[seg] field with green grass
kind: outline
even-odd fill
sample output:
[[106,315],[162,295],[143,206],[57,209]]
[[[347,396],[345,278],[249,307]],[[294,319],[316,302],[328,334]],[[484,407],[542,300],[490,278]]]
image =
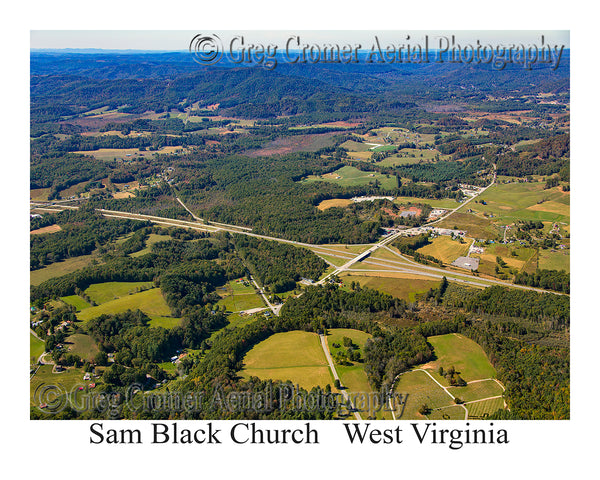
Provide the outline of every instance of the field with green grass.
[[346,274],[339,276],[345,284],[349,285],[354,281],[359,282],[362,287],[372,288],[410,302],[415,302],[417,295],[426,293],[430,289],[439,286],[440,281],[425,279],[427,278],[408,274],[394,274],[394,276],[383,274],[370,276],[354,273],[350,275]]
[[478,199],[485,201],[485,205],[474,201],[469,204],[469,208],[481,213],[485,212],[495,216],[494,220],[504,224],[512,223],[518,220],[539,220],[553,222],[570,222],[570,194],[564,192],[558,187],[544,189],[544,182],[534,182],[532,183],[517,183],[495,184],[484,192]]
[[466,231],[468,237],[479,239],[493,240],[497,238],[500,233],[500,229],[494,226],[494,224],[491,219],[486,218],[469,213],[464,213],[460,211],[452,214],[450,217],[434,225],[441,228],[457,229]]
[[170,310],[165,301],[159,288],[153,288],[145,291],[128,295],[112,300],[108,300],[97,306],[88,308],[82,311],[77,314],[78,319],[84,322],[103,314],[111,314],[120,313],[129,310],[134,310],[138,309],[150,316],[165,317],[169,317],[171,314]]
[[461,243],[457,240],[453,240],[450,236],[442,235],[433,239],[430,244],[420,248],[416,251],[424,255],[429,255],[441,260],[445,263],[449,264],[461,256],[466,256],[471,242],[465,240],[465,243]]
[[70,296],[60,297],[60,301],[61,300],[69,305],[73,306],[78,310],[76,311],[80,311],[91,306],[91,305],[84,300],[84,299],[77,295],[72,295]]
[[181,318],[162,316],[153,315],[149,315],[150,319],[148,326],[152,328],[161,327],[166,329],[170,329],[180,325],[182,320]]
[[33,360],[32,363],[35,363],[40,356],[45,350],[45,343],[30,333],[30,356]]
[[99,351],[99,349],[92,337],[88,335],[78,333],[70,336],[65,339],[65,344],[71,353],[79,355],[83,360],[92,361]]
[[164,362],[157,364],[160,368],[161,368],[166,372],[170,374],[175,375],[176,373],[177,366],[173,363],[169,361],[168,362]]
[[[446,335],[434,336],[428,338],[428,342],[433,346],[437,359],[429,363],[427,367],[435,371],[441,366],[446,369],[453,365],[456,370],[466,382],[496,377],[496,372],[487,357],[481,346],[464,336],[459,334],[450,334]],[[449,383],[441,377],[438,381],[449,387]]]
[[[427,417],[419,413],[419,408],[425,404],[432,410],[455,405],[452,397],[436,384],[425,371],[418,370],[407,372],[401,375],[397,381],[395,387],[395,392],[406,398],[404,409],[400,418],[405,420],[414,419],[426,419]],[[456,419],[465,419],[465,410],[461,408],[461,410],[456,410],[458,415]],[[399,413],[397,410],[396,414],[398,418]]]
[[[327,340],[330,353],[333,359],[336,370],[340,378],[341,384],[346,390],[351,398],[356,398],[358,403],[359,398],[366,399],[368,394],[373,391],[368,381],[362,361],[358,362],[347,362],[351,365],[343,365],[335,362],[336,354],[347,349],[342,342],[344,337],[350,338],[363,359],[364,357],[364,346],[367,340],[373,337],[369,334],[360,330],[337,328],[328,330]],[[374,415],[372,406],[369,405],[368,411],[361,412],[361,416],[365,418],[370,415]]]
[[345,166],[330,174],[326,174],[319,176],[309,176],[303,181],[307,182],[322,181],[326,181],[346,187],[367,185],[371,183],[375,183],[376,179],[380,183],[382,188],[387,189],[393,189],[397,187],[397,181],[395,176],[388,175],[383,175],[377,172],[365,172],[350,166]]
[[333,386],[333,378],[331,374],[317,334],[303,331],[290,331],[292,332],[278,333],[273,335],[251,349],[244,358],[244,367],[240,373],[245,379],[254,376],[262,379],[289,380],[308,390],[317,385],[324,387],[328,384]]
[[240,312],[253,309],[266,307],[263,299],[255,290],[254,286],[250,283],[246,281],[241,282],[237,280],[232,280],[222,287],[217,288],[216,292],[223,298],[217,304],[218,307],[224,306],[228,312]]
[[54,263],[42,268],[30,272],[30,285],[38,285],[49,279],[65,275],[74,272],[91,264],[92,260],[97,258],[95,254],[90,254],[66,259],[60,262]]
[[145,248],[136,252],[130,254],[131,257],[138,257],[146,254],[151,252],[151,247],[152,245],[161,241],[167,241],[172,239],[171,235],[150,234],[147,239],[145,244]]
[[373,151],[376,152],[382,152],[395,150],[397,148],[393,145],[383,145],[373,148]]
[[517,245],[492,244],[490,245],[485,245],[483,254],[473,254],[472,256],[476,258],[480,258],[480,262],[478,272],[490,275],[495,275],[496,257],[501,257],[508,267],[501,269],[501,272],[506,272],[510,269],[514,269],[518,271],[526,271],[530,273],[534,273],[537,267],[536,256],[536,250],[532,248],[528,248]]
[[373,147],[372,146],[364,144],[365,143],[358,142],[351,140],[347,140],[347,141],[341,144],[340,147],[347,149],[348,151],[355,152],[365,152],[369,151]]
[[100,305],[106,302],[120,298],[137,292],[141,289],[148,289],[153,287],[153,282],[103,282],[105,283],[92,284],[84,291],[96,304]]
[[114,159],[129,160],[135,160],[141,158],[146,158],[151,159],[156,154],[166,154],[176,152],[184,152],[186,149],[180,146],[166,146],[154,151],[146,150],[142,151],[137,148],[124,148],[120,149],[116,148],[103,148],[95,150],[85,151],[75,151],[74,153],[90,156],[102,161],[109,161]]
[[[504,408],[503,387],[495,380],[496,373],[480,345],[458,333],[429,337],[428,341],[433,347],[435,355],[434,360],[400,376],[396,383],[396,393],[408,396],[401,419],[464,419],[467,410],[470,418],[480,418],[487,414],[495,412],[499,408]],[[440,366],[446,371],[452,367],[468,384],[463,387],[450,386],[448,378],[439,374],[438,370]],[[422,415],[419,410],[424,403],[431,409],[427,415]],[[458,398],[464,403],[464,407],[456,404],[454,398]]]
[[566,272],[570,272],[570,255],[568,250],[557,250],[553,251],[550,249],[539,249],[539,269],[560,270],[565,270]]
[[[428,162],[437,160],[442,161],[449,159],[451,156],[441,154],[437,149],[420,149],[406,148],[399,151],[399,152],[384,159],[376,163],[379,165],[391,167],[401,165],[418,163],[422,161]],[[377,148],[375,151],[379,151]]]
[[461,204],[453,199],[434,199],[411,197],[397,197],[394,199],[394,203],[404,205],[416,204],[417,203],[427,204],[434,208],[438,208],[451,210],[456,208]]
[[262,313],[261,312],[249,315],[242,315],[238,313],[232,313],[227,316],[228,325],[222,329],[214,331],[208,339],[209,343],[213,341],[218,335],[226,330],[231,330],[237,328],[242,327],[253,322],[262,317]]
[[[52,401],[51,397],[55,394],[62,394],[74,392],[80,386],[86,389],[88,384],[92,382],[98,383],[102,380],[93,378],[91,381],[83,381],[84,372],[82,368],[68,367],[64,371],[57,373],[52,373],[53,365],[41,365],[33,377],[30,382],[30,405],[38,405],[42,402]],[[44,390],[44,386],[56,386],[49,390],[47,396],[43,396]]]

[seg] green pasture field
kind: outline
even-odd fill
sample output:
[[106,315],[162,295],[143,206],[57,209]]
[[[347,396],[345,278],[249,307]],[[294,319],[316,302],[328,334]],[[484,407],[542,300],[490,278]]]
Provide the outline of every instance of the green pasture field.
[[429,280],[415,275],[403,274],[398,274],[398,277],[384,276],[385,273],[380,276],[370,276],[353,273],[352,275],[344,274],[340,276],[345,284],[350,285],[352,281],[356,281],[360,283],[361,287],[369,287],[391,295],[397,298],[411,302],[415,302],[417,294],[424,294],[431,288],[436,288],[441,283],[436,280]]
[[69,295],[71,296],[60,297],[60,301],[61,300],[69,305],[73,306],[78,310],[76,311],[80,311],[91,306],[91,305],[84,300],[84,299],[77,295]]
[[[436,149],[420,149],[406,148],[401,150],[397,153],[376,163],[379,165],[391,167],[406,164],[413,164],[418,163],[421,161],[435,161],[436,156],[442,161],[448,160],[451,156],[442,154]],[[380,151],[378,148],[374,151]]]
[[518,220],[539,220],[553,222],[561,222],[570,223],[570,194],[563,192],[557,187],[545,190],[543,182],[534,182],[530,183],[519,183],[495,184],[484,192],[478,199],[485,201],[486,205],[474,201],[469,204],[469,208],[480,213],[484,212],[494,214],[497,220],[504,224],[512,223]]
[[[346,187],[367,185],[376,181],[377,179],[380,183],[382,188],[387,190],[397,188],[397,181],[395,176],[389,176],[383,175],[377,172],[365,172],[351,166],[344,166],[331,174],[320,176],[310,176],[303,180],[307,182],[322,181],[326,181]],[[342,177],[338,179],[334,178],[335,175]]]
[[31,271],[30,272],[30,284],[37,286],[49,279],[65,275],[76,271],[90,265],[93,259],[97,259],[96,254],[90,254],[66,259],[60,262],[53,263],[43,268]]
[[30,200],[39,201],[46,201],[48,200],[48,196],[51,192],[51,188],[49,187],[47,188],[30,189]]
[[259,312],[255,314],[242,316],[240,313],[232,313],[227,316],[228,325],[221,329],[214,331],[208,339],[208,342],[211,343],[218,335],[226,330],[232,330],[236,328],[242,327],[251,323],[262,317],[262,313]]
[[347,141],[341,144],[340,147],[344,148],[352,152],[365,152],[370,151],[371,146],[367,145],[363,143],[354,141],[352,140],[347,140]]
[[88,181],[84,181],[71,186],[69,188],[60,191],[60,196],[63,198],[68,198],[72,196],[75,196],[79,190],[83,190],[84,186],[88,183]]
[[560,270],[565,270],[566,272],[570,272],[570,255],[569,250],[559,250],[553,251],[549,249],[539,249],[539,269]]
[[[330,352],[332,356],[339,351],[343,351],[347,348],[343,346],[343,337],[347,337],[351,339],[354,344],[358,346],[357,350],[363,355],[363,347],[368,339],[372,338],[371,334],[355,329],[336,328],[328,330],[327,340]],[[340,347],[333,347],[334,342],[340,345]]]
[[176,373],[176,368],[177,368],[175,364],[169,361],[165,362],[164,362],[157,364],[160,368],[162,368],[167,373],[175,375]]
[[377,137],[382,139],[389,134],[392,141],[397,144],[409,142],[410,143],[433,144],[435,135],[431,134],[420,134],[415,132],[411,132],[404,128],[390,127],[382,127],[371,131],[377,133]]
[[[427,417],[418,412],[419,408],[424,404],[428,405],[431,410],[454,405],[454,400],[441,388],[423,371],[416,370],[403,373],[397,380],[395,386],[395,392],[403,396],[407,395],[403,413],[400,419],[426,419]],[[464,419],[464,409],[463,411],[462,419]],[[395,411],[398,417],[399,412]]]
[[72,153],[75,153],[90,156],[102,161],[109,161],[114,159],[129,160],[135,160],[139,158],[147,158],[151,159],[156,154],[164,154],[177,152],[181,153],[187,150],[183,147],[179,146],[166,146],[154,151],[147,150],[145,151],[140,151],[139,148],[128,148],[118,149],[102,148],[97,150],[85,151],[76,151]]
[[[402,374],[397,381],[395,390],[397,394],[408,395],[402,419],[421,419],[425,417],[417,412],[422,404],[427,404],[432,411],[426,417],[430,419],[465,419],[465,409],[461,406],[455,405],[454,398],[460,398],[465,404],[470,418],[478,418],[504,407],[502,396],[503,388],[494,380],[496,373],[479,344],[459,334],[450,334],[429,337],[428,341],[434,348],[436,359],[412,371]],[[464,387],[450,387],[446,378],[439,375],[438,369],[441,364],[447,371],[452,365],[464,380],[471,383]],[[446,393],[435,381],[449,388]],[[434,380],[421,369],[426,369]]]
[[229,295],[218,301],[216,306],[225,306],[226,310],[230,312],[239,312],[251,309],[265,307],[264,301],[262,299],[257,293],[253,293],[251,294]]
[[427,364],[427,368],[432,370],[432,374],[442,385],[449,386],[449,382],[443,377],[439,376],[437,372],[440,365],[446,370],[452,366],[466,382],[491,378],[496,378],[496,372],[480,345],[464,336],[459,334],[449,334],[429,337],[428,342],[433,346],[437,359]]
[[430,420],[465,420],[465,410],[462,406],[458,405],[453,405],[451,406],[443,407],[439,409],[433,411],[426,416]]
[[441,228],[457,229],[466,231],[469,237],[480,239],[492,240],[497,239],[500,230],[496,228],[491,220],[470,213],[456,212],[449,217],[434,225]]
[[323,251],[318,250],[314,250],[314,253],[325,260],[331,264],[336,266],[337,267],[341,266],[348,262],[351,258],[343,258],[323,253],[320,253]]
[[278,333],[273,335],[257,345],[248,352],[244,358],[244,367],[240,373],[245,379],[253,376],[263,379],[271,379],[284,381],[289,380],[308,390],[317,385],[324,387],[328,384],[333,386],[333,379],[331,374],[317,334],[301,331],[290,331],[292,332]]
[[165,301],[159,288],[153,288],[145,291],[128,295],[112,300],[107,301],[95,307],[91,307],[82,311],[77,314],[78,319],[84,322],[103,314],[112,314],[124,312],[128,310],[134,310],[138,309],[150,316],[166,317],[170,316],[171,312]]
[[469,403],[465,404],[469,412],[469,418],[480,418],[487,414],[491,414],[497,412],[495,411],[504,409],[504,398],[495,398],[486,400]]
[[173,238],[169,235],[163,235],[151,233],[146,240],[145,246],[142,250],[130,254],[131,257],[138,257],[146,254],[151,252],[151,246],[156,243],[163,241],[167,241]]
[[498,383],[493,380],[486,380],[478,382],[471,383],[464,387],[453,387],[449,388],[449,392],[454,396],[459,398],[465,402],[469,402],[490,397],[502,396],[504,390],[502,388]]
[[450,236],[442,235],[433,239],[430,244],[420,248],[416,251],[424,255],[429,255],[441,260],[445,263],[449,264],[461,256],[466,256],[471,242],[467,241],[461,244],[458,240],[453,240]]
[[394,203],[403,205],[407,205],[419,203],[429,205],[434,208],[438,208],[452,210],[458,207],[460,203],[453,199],[434,199],[411,197],[397,197],[394,199]]
[[144,288],[146,289],[154,287],[152,282],[103,282],[105,283],[92,284],[84,291],[96,304],[100,305],[109,301],[113,300],[135,293],[140,289]]
[[266,306],[261,296],[257,293],[253,284],[249,282],[245,285],[237,280],[232,280],[222,287],[217,288],[217,292],[222,298],[217,304],[217,306],[225,306],[226,310],[230,312],[240,312],[246,310],[257,308],[261,308]]
[[83,359],[89,361],[93,361],[94,358],[99,351],[99,348],[91,336],[77,333],[70,336],[65,339],[65,344],[71,353],[79,355]]
[[[356,407],[360,409],[360,414],[363,419],[367,417],[390,419],[392,418],[390,413],[378,408],[378,406],[373,400],[373,389],[368,381],[363,362],[351,362],[353,365],[343,365],[335,364],[336,370],[340,378],[342,386],[346,389]],[[344,350],[348,347],[343,346],[343,337],[348,337],[358,346],[358,350],[361,354],[361,358],[364,358],[364,347],[368,339],[372,338],[372,335],[362,331],[354,329],[349,329],[338,328],[328,330],[327,341],[330,352],[333,358],[337,351]],[[341,347],[333,347],[334,343],[339,344]]]
[[80,386],[87,388],[88,384],[94,382],[98,384],[101,379],[94,379],[90,381],[84,381],[83,377],[85,373],[82,368],[68,367],[63,372],[57,373],[52,373],[53,365],[41,365],[33,377],[30,382],[30,405],[38,405],[40,399],[38,396],[42,390],[38,390],[45,385],[53,385],[57,387],[53,392],[58,393],[70,393]]
[[[496,257],[498,256],[502,258],[508,266],[508,268],[515,269],[521,271],[534,272],[536,269],[536,250],[532,248],[521,247],[517,245],[492,244],[490,245],[484,245],[484,254],[473,254],[472,256],[476,258],[480,258],[480,262],[478,270],[481,273],[487,274],[495,276]],[[507,268],[502,268],[502,272],[508,272]],[[515,252],[516,256],[511,253]]]
[[170,329],[180,325],[181,323],[181,318],[163,316],[149,315],[150,319],[148,326],[152,328],[161,327],[166,329]]
[[45,343],[30,333],[30,357],[35,359],[32,363],[37,362],[37,359],[44,353],[45,349]]
[[374,152],[379,152],[395,150],[397,148],[393,145],[383,145],[373,149]]

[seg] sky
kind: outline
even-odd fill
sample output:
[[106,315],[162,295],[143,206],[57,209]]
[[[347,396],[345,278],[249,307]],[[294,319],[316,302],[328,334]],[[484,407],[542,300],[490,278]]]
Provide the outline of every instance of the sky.
[[409,42],[423,42],[426,34],[429,38],[429,49],[437,48],[441,37],[450,38],[454,34],[456,44],[462,45],[469,44],[475,45],[478,39],[482,44],[499,45],[522,44],[527,45],[540,45],[543,35],[546,44],[569,47],[570,37],[568,30],[423,30],[416,31],[406,30],[333,30],[329,31],[307,30],[197,30],[69,30],[30,30],[30,49],[62,49],[66,48],[85,49],[150,50],[169,51],[188,50],[192,38],[198,34],[217,34],[224,44],[230,42],[233,37],[243,35],[245,44],[271,44],[284,45],[289,37],[295,35],[299,36],[302,44],[321,44],[325,43],[350,44],[360,43],[363,48],[370,48],[376,35],[381,42],[397,44],[407,42],[407,36],[410,36]]

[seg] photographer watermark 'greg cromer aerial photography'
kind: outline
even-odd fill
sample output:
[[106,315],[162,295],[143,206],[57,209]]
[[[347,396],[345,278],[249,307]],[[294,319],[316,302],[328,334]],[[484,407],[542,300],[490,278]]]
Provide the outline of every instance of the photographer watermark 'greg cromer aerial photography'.
[[[139,49],[109,47],[123,32],[33,32],[30,59],[30,415],[32,419],[228,419],[435,420],[570,419],[570,60],[568,31],[346,32],[223,31],[172,32],[172,41]],[[97,48],[78,48],[77,35],[94,36]],[[155,33],[163,41],[170,32]]]

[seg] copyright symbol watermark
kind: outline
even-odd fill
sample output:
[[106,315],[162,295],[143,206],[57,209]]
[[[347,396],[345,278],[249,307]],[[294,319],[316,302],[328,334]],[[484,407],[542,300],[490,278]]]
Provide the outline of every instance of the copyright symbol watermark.
[[34,392],[33,398],[37,408],[44,412],[53,414],[61,412],[66,406],[68,401],[66,388],[59,384],[48,384],[42,383],[37,386]]
[[214,34],[199,34],[194,37],[190,43],[189,50],[196,62],[202,65],[211,65],[219,62],[223,55],[223,47],[220,38]]

